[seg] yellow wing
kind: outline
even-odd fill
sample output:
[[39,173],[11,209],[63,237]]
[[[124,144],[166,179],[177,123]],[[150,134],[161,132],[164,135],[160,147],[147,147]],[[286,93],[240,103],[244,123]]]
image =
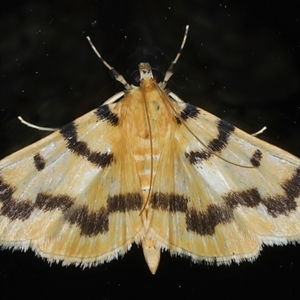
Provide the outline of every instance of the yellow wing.
[[[284,244],[288,242],[300,240],[300,159],[284,151],[242,131],[228,123],[205,111],[177,99],[172,103],[175,113],[179,117],[178,124],[174,124],[174,135],[171,142],[165,145],[153,187],[151,225],[151,234],[158,247],[170,249],[171,253],[189,256],[195,261],[203,260],[220,263],[238,262],[244,259],[253,260],[258,254],[263,244]],[[164,175],[167,168],[169,177]]]
[[139,242],[142,228],[141,220],[138,216],[142,207],[142,200],[140,184],[136,170],[132,165],[132,159],[126,138],[120,129],[116,130],[119,120],[118,115],[120,108],[120,104],[105,104],[72,122],[41,140],[7,157],[0,162],[0,244],[5,247],[24,249],[31,247],[35,252],[51,261],[63,260],[63,264],[75,263],[85,265],[95,264],[110,260],[126,252],[134,241]]

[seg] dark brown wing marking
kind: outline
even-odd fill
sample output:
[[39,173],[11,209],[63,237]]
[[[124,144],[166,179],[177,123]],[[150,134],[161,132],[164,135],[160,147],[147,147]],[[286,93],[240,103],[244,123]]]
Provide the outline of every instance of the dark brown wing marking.
[[61,135],[63,136],[67,143],[67,147],[74,153],[85,158],[93,164],[102,168],[109,166],[113,161],[113,154],[111,153],[101,153],[90,150],[86,142],[78,141],[78,137],[76,127],[73,121],[63,127],[60,131]]

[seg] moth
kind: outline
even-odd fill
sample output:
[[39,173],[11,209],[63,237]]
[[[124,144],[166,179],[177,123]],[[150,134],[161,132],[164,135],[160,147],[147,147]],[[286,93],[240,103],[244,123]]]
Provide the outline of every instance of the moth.
[[128,251],[133,243],[140,244],[150,271],[154,274],[158,268],[161,250],[169,250],[171,254],[189,257],[194,262],[203,261],[220,264],[256,259],[264,244],[271,245],[299,241],[300,237],[300,159],[245,132],[209,113],[180,99],[177,95],[167,90],[166,86],[186,41],[188,30],[187,25],[180,49],[167,72],[163,81],[159,83],[153,77],[150,65],[146,63],[139,63],[140,86],[129,85],[121,75],[104,60],[89,40],[94,51],[118,81],[124,85],[124,90],[111,97],[99,107],[57,130],[41,140],[10,155],[0,162],[0,245],[5,248],[26,250],[30,248],[37,254],[51,262],[60,262],[64,265],[94,266],[116,258]]

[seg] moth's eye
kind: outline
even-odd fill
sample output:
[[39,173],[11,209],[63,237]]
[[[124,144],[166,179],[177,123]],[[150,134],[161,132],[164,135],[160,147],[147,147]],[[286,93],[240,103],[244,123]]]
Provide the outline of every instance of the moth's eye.
[[[131,83],[136,86],[139,86],[140,84],[140,74],[138,70],[135,70],[131,75]],[[151,69],[153,76],[153,77],[156,81],[158,84],[162,79],[162,75],[160,71],[157,69],[153,68]]]
[[162,74],[158,69],[152,68],[152,71],[153,77],[156,81],[158,83],[162,81]]
[[136,71],[133,71],[130,77],[131,77],[131,83],[135,86],[139,86],[140,84],[140,74],[138,70],[134,70]]

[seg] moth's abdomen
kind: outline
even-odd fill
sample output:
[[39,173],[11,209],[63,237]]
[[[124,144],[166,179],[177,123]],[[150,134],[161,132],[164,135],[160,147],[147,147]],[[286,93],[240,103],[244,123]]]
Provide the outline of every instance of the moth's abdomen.
[[145,139],[139,138],[140,142],[137,147],[135,147],[133,151],[133,155],[138,174],[140,181],[141,188],[144,196],[144,201],[146,201],[150,187],[155,177],[160,156],[159,148],[154,147],[155,142],[153,139],[152,142],[153,148],[151,149],[150,139]]

